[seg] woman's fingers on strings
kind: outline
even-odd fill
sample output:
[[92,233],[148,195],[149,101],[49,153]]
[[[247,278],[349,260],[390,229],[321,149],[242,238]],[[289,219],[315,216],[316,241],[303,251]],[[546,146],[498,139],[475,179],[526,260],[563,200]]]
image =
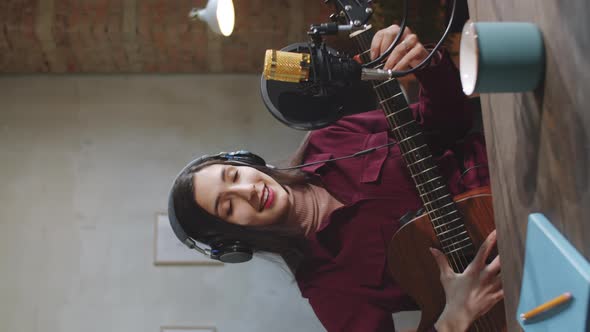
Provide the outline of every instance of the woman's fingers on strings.
[[419,41],[418,37],[414,34],[408,34],[394,50],[384,66],[384,69],[392,69],[397,71],[402,70],[406,70],[419,64],[428,54],[423,46]]
[[502,288],[493,294],[493,299],[495,300],[495,304],[496,303],[504,298],[504,291]]
[[[392,69],[398,71],[410,69],[421,63],[428,55],[428,53],[420,42],[418,37],[410,29],[406,27],[399,41],[387,58],[382,68],[386,70]],[[385,53],[390,48],[400,31],[400,27],[395,24],[385,29],[379,30],[375,35],[371,43],[371,51],[370,56],[372,60]]]
[[411,49],[412,45],[408,37],[404,37],[400,42],[393,50],[389,57],[387,59],[384,65],[383,69],[393,69]]
[[[397,37],[399,33],[399,29],[400,30],[398,26],[392,26],[389,28],[391,28],[390,32],[388,35],[389,39],[387,43],[382,43],[381,48],[381,54],[382,54],[391,46],[393,42]],[[410,29],[406,27],[398,43],[394,49],[399,48],[400,45],[411,33]]]
[[502,281],[500,275],[497,275],[492,281],[490,287],[492,291],[493,292],[497,292],[500,290],[502,290]]
[[384,70],[387,70],[392,69],[397,65],[399,61],[403,56],[405,51],[401,49],[404,47],[403,43],[398,45],[397,45],[390,55],[387,59],[383,67]]
[[446,257],[442,252],[437,249],[433,248],[429,248],[439,268],[440,272],[441,279],[448,276],[452,274],[453,272],[450,266]]
[[488,264],[485,268],[486,273],[487,273],[492,276],[495,276],[499,274],[501,267],[500,257],[498,256],[496,256],[491,263]]
[[374,60],[380,54],[380,50],[381,42],[383,39],[385,34],[383,30],[381,30],[376,33],[375,34],[371,42],[370,54],[371,60]]
[[485,298],[485,302],[487,302],[487,307],[482,314],[488,311],[497,303],[504,298],[504,293],[503,289],[499,289],[489,293]]
[[397,35],[399,31],[399,26],[393,25],[387,28],[377,31],[374,36],[371,42],[371,51],[370,55],[372,60],[373,60],[383,53],[391,44]]
[[482,290],[483,294],[478,302],[480,306],[480,313],[483,314],[487,312],[499,301],[503,298],[504,294],[499,276],[497,278],[483,286]]
[[418,64],[417,59],[423,53],[423,48],[421,44],[416,40],[413,42],[409,42],[406,44],[408,47],[407,51],[402,51],[401,58],[395,65],[394,63],[393,70],[397,71],[410,69],[414,64]]
[[479,249],[474,259],[472,264],[475,264],[478,269],[485,267],[485,262],[487,258],[492,250],[496,242],[496,232],[494,229],[488,236],[482,245]]
[[[397,37],[400,31],[400,27],[396,25],[392,25],[387,28],[378,31],[373,38],[371,44],[371,51],[370,56],[373,61],[376,58],[387,51]],[[402,36],[397,46],[409,35],[411,34],[411,30],[407,27],[406,27]]]
[[395,34],[385,34],[381,41],[381,43],[379,46],[379,55],[385,53],[392,43],[397,35],[397,33]]

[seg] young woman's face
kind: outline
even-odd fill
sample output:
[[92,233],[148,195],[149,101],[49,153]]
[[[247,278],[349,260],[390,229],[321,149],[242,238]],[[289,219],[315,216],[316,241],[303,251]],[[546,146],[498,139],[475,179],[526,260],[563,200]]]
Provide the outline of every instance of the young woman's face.
[[284,218],[288,212],[290,203],[287,191],[270,176],[252,167],[221,164],[213,164],[202,169],[195,173],[193,179],[195,191],[196,203],[209,213],[233,224],[248,226],[260,226],[273,224]]

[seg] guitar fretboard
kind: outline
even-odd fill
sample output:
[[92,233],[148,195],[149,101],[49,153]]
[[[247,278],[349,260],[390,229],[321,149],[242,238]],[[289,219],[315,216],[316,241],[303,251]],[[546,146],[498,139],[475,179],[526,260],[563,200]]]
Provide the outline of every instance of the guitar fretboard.
[[398,146],[421,199],[433,225],[436,234],[445,253],[450,254],[467,249],[471,246],[471,240],[468,235],[460,214],[454,202],[446,184],[440,173],[420,126],[415,119],[397,80],[394,79],[375,84],[374,87],[394,138],[398,142]]
[[[374,89],[391,130],[392,136],[396,141],[416,187],[419,196],[430,218],[433,227],[444,253],[448,256],[456,256],[465,257],[473,254],[473,245],[461,216],[454,202],[446,184],[440,173],[422,130],[421,126],[416,121],[398,81],[394,78],[386,81],[374,83]],[[370,42],[373,34],[365,32],[352,35],[361,49],[361,60],[368,61]],[[453,267],[462,270],[467,265]]]

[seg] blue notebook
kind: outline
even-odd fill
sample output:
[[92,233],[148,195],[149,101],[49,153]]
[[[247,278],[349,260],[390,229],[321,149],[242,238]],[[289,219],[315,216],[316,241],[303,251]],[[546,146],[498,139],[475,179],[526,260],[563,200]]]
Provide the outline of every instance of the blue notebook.
[[[517,319],[525,332],[551,332],[556,331],[579,332],[590,331],[590,326],[588,320],[590,293],[590,264],[542,214],[537,213],[529,215],[526,242],[524,270],[519,303],[517,313]],[[571,300],[526,321],[520,318],[520,314],[527,312],[566,292],[570,292],[574,296]]]

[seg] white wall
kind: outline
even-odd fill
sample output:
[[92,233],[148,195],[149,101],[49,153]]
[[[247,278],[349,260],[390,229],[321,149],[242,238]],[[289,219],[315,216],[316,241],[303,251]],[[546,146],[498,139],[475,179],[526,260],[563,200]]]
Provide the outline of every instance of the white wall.
[[276,122],[261,103],[258,76],[38,76],[2,77],[0,82],[0,331],[30,332],[129,331],[158,332],[161,325],[215,325],[219,332],[248,331],[324,331],[307,303],[303,300],[291,276],[275,264],[258,258],[248,264],[217,267],[154,267],[152,258],[155,212],[166,210],[166,197],[172,178],[192,156],[241,148],[253,150],[270,160],[285,159],[299,143],[303,134]]
[[[250,263],[217,267],[157,267],[153,265],[153,232],[156,212],[165,212],[167,194],[173,177],[191,157],[241,148],[259,153],[269,161],[285,160],[298,145],[304,133],[290,129],[276,121],[260,102],[258,76],[145,75],[141,76],[3,76],[0,81],[0,332],[158,332],[161,325],[195,325],[216,326],[218,332],[311,332],[324,330],[289,274],[276,264],[257,257]],[[415,326],[416,313],[396,318],[397,328]]]

